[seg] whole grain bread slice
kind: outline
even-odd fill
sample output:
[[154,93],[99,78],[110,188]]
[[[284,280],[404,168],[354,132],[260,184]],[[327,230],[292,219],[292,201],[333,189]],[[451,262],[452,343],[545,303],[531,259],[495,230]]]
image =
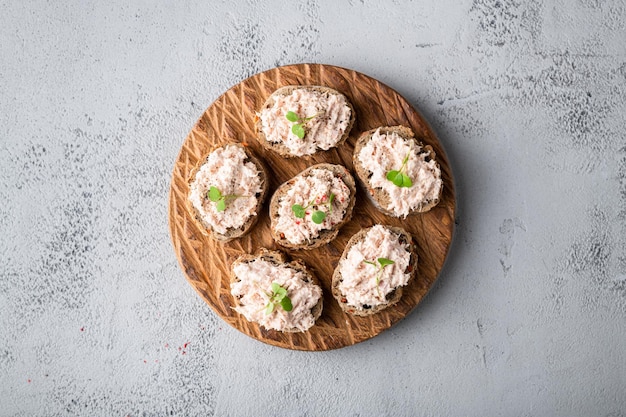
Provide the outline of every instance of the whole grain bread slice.
[[190,172],[188,179],[188,184],[191,184],[195,178],[197,172],[207,160],[209,154],[218,149],[227,146],[232,145],[242,148],[246,155],[246,161],[254,163],[258,170],[261,183],[261,192],[257,193],[256,215],[250,216],[246,222],[239,228],[230,228],[224,233],[217,232],[211,225],[203,220],[200,214],[188,198],[187,201],[187,207],[195,224],[203,234],[219,241],[226,242],[244,236],[257,222],[259,213],[262,208],[267,195],[269,186],[267,170],[264,163],[252,153],[251,149],[241,144],[237,143],[235,144],[225,144],[214,148],[198,162]]
[[[293,178],[280,185],[271,197],[269,211],[271,224],[270,229],[272,236],[277,243],[284,247],[292,249],[303,249],[307,250],[319,247],[335,239],[339,232],[340,228],[352,218],[353,209],[356,202],[356,186],[354,178],[344,166],[326,163],[321,163],[312,166],[306,169]],[[308,175],[313,169],[325,169],[330,171],[336,176],[342,179],[350,191],[349,203],[342,221],[337,223],[330,229],[325,229],[321,231],[318,237],[302,244],[295,244],[287,240],[280,232],[276,231],[275,226],[279,217],[279,205],[281,197],[287,193],[290,187],[292,187],[298,177]]]
[[[230,280],[231,284],[239,281],[233,270],[237,264],[252,262],[257,259],[261,259],[278,266],[284,265],[297,271],[302,272],[304,276],[303,281],[311,283],[320,286],[319,280],[313,272],[300,260],[293,260],[288,262],[287,258],[283,252],[269,250],[265,248],[261,248],[256,254],[245,254],[241,255],[235,260],[231,266]],[[323,294],[316,305],[310,310],[315,322],[321,316],[323,308]],[[302,332],[297,328],[290,328],[282,330],[284,332]]]
[[[347,243],[338,264],[333,274],[332,279],[331,288],[333,296],[337,301],[342,310],[350,314],[358,316],[370,316],[388,308],[399,302],[403,294],[404,287],[397,287],[386,296],[386,302],[377,306],[361,305],[349,305],[339,286],[343,278],[339,266],[346,258],[351,247],[358,242],[363,241],[371,227],[361,230],[351,237]],[[410,275],[407,285],[409,285],[416,275],[418,258],[415,242],[410,233],[400,227],[388,226],[384,226],[399,237],[400,243],[408,243],[411,256],[409,265],[404,273],[409,273]]]
[[[353,163],[356,175],[366,194],[378,210],[387,215],[395,217],[399,217],[392,211],[388,209],[390,202],[389,194],[384,190],[380,188],[373,188],[369,181],[372,175],[370,171],[364,168],[358,157],[363,147],[367,145],[373,134],[379,129],[381,133],[386,134],[396,133],[404,139],[413,141],[416,145],[422,148],[423,153],[427,153],[427,160],[431,159],[436,161],[436,155],[433,149],[430,145],[424,145],[414,137],[413,131],[409,128],[405,126],[384,126],[363,132],[356,141],[353,156]],[[430,200],[426,200],[419,206],[409,214],[427,212],[438,204],[440,200],[443,187],[442,185],[438,197]]]
[[[262,110],[271,108],[274,104],[277,97],[290,95],[294,90],[301,89],[320,92],[320,93],[343,96],[350,109],[350,119],[346,128],[343,134],[337,143],[332,147],[337,147],[344,143],[348,137],[353,126],[356,118],[354,107],[348,98],[342,93],[329,87],[316,85],[288,85],[280,88],[273,92],[267,99],[259,111],[259,114]],[[261,118],[257,117],[255,125],[257,133],[257,139],[262,146],[267,149],[275,152],[287,158],[296,157],[300,156],[292,154],[288,147],[281,142],[270,142],[267,138],[263,131]],[[309,157],[312,155],[305,155],[301,157]],[[319,152],[319,147],[317,152]]]

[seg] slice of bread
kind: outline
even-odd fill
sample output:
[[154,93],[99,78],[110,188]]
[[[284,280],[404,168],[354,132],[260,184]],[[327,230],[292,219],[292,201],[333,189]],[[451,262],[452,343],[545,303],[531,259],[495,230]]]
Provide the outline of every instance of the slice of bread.
[[[331,287],[333,296],[337,301],[342,310],[350,314],[358,316],[367,316],[375,314],[399,302],[403,294],[404,287],[400,286],[395,288],[385,296],[386,302],[375,306],[365,305],[349,305],[339,286],[343,279],[340,269],[341,263],[347,258],[350,248],[359,242],[364,240],[367,234],[372,227],[361,230],[353,235],[347,243],[339,262],[333,274]],[[416,275],[418,258],[415,242],[411,235],[405,230],[399,227],[387,226],[383,226],[396,235],[401,243],[409,243],[410,261],[405,273],[409,273],[410,275],[407,285],[414,279]]]
[[[372,172],[365,168],[361,162],[359,156],[360,152],[368,143],[379,128],[381,134],[389,134],[396,133],[402,138],[408,141],[413,141],[414,145],[421,148],[420,155],[424,155],[426,162],[434,161],[440,177],[440,170],[439,165],[436,161],[436,156],[434,151],[430,145],[424,145],[415,139],[413,131],[409,128],[404,126],[385,126],[363,132],[359,137],[355,144],[353,155],[353,161],[355,172],[366,194],[375,206],[384,214],[395,217],[403,216],[389,209],[391,201],[389,193],[385,190],[379,187],[376,188],[371,185],[370,180],[372,176]],[[439,203],[444,185],[442,185],[437,196],[433,198],[423,200],[412,209],[408,214],[427,212]],[[397,167],[393,167],[392,169],[397,169]]]
[[[273,237],[276,242],[284,247],[292,249],[303,249],[307,250],[319,247],[333,240],[339,234],[339,229],[351,219],[353,210],[356,200],[356,186],[354,178],[344,166],[325,163],[321,163],[312,166],[306,169],[293,178],[279,186],[271,197],[269,211],[271,224],[270,229]],[[349,200],[343,218],[329,229],[324,229],[320,231],[318,236],[302,243],[293,243],[288,240],[285,235],[276,229],[280,216],[279,212],[281,199],[295,183],[298,177],[305,177],[311,174],[314,169],[322,169],[330,171],[334,176],[340,178],[347,187],[349,191]]]
[[214,227],[203,219],[201,214],[188,197],[187,200],[187,207],[191,215],[194,222],[202,233],[218,241],[226,242],[244,236],[254,226],[258,218],[259,213],[262,208],[268,192],[268,175],[264,164],[252,152],[249,148],[238,143],[236,144],[226,144],[215,148],[199,161],[191,171],[188,180],[190,187],[200,169],[207,161],[210,154],[218,149],[228,146],[237,146],[245,152],[246,156],[244,163],[251,162],[256,166],[261,184],[261,191],[255,195],[257,201],[255,210],[256,214],[249,217],[242,226],[235,228],[227,228],[225,233],[218,232]]
[[[273,107],[278,97],[291,95],[296,90],[300,89],[317,92],[329,95],[338,95],[344,97],[347,105],[350,109],[350,114],[347,126],[339,139],[331,148],[339,146],[348,138],[355,121],[355,114],[354,107],[346,96],[338,91],[328,87],[323,86],[307,85],[300,86],[294,85],[282,87],[272,93],[264,103],[262,107],[259,111],[259,115],[264,110],[269,109]],[[287,157],[307,157],[321,150],[319,147],[315,147],[315,152],[301,155],[294,154],[290,148],[284,144],[284,140],[279,142],[269,141],[263,130],[263,122],[261,117],[256,117],[256,123],[257,139],[263,147],[272,151],[276,152],[282,156]],[[291,109],[285,109],[285,113]],[[300,115],[303,117],[310,115]]]
[[[285,266],[299,272],[303,272],[304,276],[303,281],[309,283],[319,286],[319,281],[313,272],[300,260],[296,260],[288,262],[285,254],[279,251],[272,251],[262,248],[255,255],[249,254],[243,254],[236,259],[231,266],[230,283],[232,284],[240,281],[236,275],[234,270],[237,265],[243,263],[249,263],[259,259],[266,261],[277,266]],[[321,316],[323,308],[323,295],[320,287],[320,296],[318,301],[310,311],[315,322]],[[290,327],[279,331],[286,332],[302,332],[296,327]],[[242,305],[239,299],[235,297],[239,307]]]

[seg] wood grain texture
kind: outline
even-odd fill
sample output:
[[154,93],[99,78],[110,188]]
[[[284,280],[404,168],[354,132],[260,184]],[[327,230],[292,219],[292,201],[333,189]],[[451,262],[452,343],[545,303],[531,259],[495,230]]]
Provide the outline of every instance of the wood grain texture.
[[[344,347],[372,338],[405,317],[422,299],[433,285],[444,263],[452,239],[456,205],[452,173],[444,151],[434,132],[420,114],[394,90],[372,78],[352,70],[320,64],[300,64],[276,68],[254,75],[228,90],[205,111],[184,141],[173,170],[169,201],[169,223],[174,250],[187,279],[200,295],[222,319],[245,334],[268,344],[296,350],[327,350]],[[444,187],[441,202],[429,212],[398,219],[384,215],[375,209],[359,187],[353,219],[343,227],[335,240],[319,248],[308,251],[282,249],[271,238],[268,209],[269,199],[278,186],[311,165],[324,162],[343,165],[353,172],[352,157],[355,142],[360,133],[378,126],[399,124],[411,127],[417,138],[434,149],[441,168]],[[268,165],[270,178],[268,200],[259,214],[260,219],[248,235],[227,243],[213,241],[198,230],[186,208],[190,170],[215,147],[227,142],[244,142]],[[290,258],[303,260],[316,274],[324,289],[324,311],[314,327],[303,333],[284,333],[267,330],[248,321],[230,308],[236,304],[230,293],[229,276],[231,263],[242,253],[254,253],[262,247],[286,252]],[[350,237],[361,229],[378,223],[403,227],[412,234],[417,243],[419,260],[417,277],[406,289],[400,302],[392,308],[369,317],[354,317],[343,312],[330,293],[332,274]],[[341,147],[305,158],[286,159],[262,148],[255,138],[254,117],[269,95],[281,86],[294,85],[324,85],[344,93],[356,108],[356,122],[347,141]]]

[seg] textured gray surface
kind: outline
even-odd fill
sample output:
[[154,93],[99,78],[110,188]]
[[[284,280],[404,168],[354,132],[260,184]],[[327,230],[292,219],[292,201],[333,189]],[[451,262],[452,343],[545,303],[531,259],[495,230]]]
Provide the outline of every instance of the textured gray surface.
[[[333,415],[356,416],[409,415],[626,416],[626,5],[625,1],[563,0],[531,2],[503,0],[392,2],[384,6],[375,1],[239,2],[196,1],[183,4],[115,1],[1,2],[0,29],[0,416],[114,415],[119,416],[198,415]],[[167,201],[170,173],[181,144],[198,117],[220,94],[249,75],[275,66],[299,62],[320,62],[352,68],[389,84],[420,109],[436,130],[447,151],[457,181],[458,225],[448,261],[435,288],[410,316],[382,335],[353,347],[322,353],[293,352],[264,345],[225,325],[193,291],[177,265],[167,231]]]

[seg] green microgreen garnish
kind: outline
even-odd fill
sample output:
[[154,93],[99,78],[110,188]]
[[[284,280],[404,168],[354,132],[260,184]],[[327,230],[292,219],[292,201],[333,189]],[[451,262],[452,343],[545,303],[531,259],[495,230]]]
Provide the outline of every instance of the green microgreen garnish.
[[269,298],[268,302],[265,307],[265,314],[268,315],[272,313],[275,309],[277,305],[281,306],[283,310],[288,312],[292,310],[293,306],[291,301],[287,294],[287,290],[280,285],[276,281],[271,284],[272,293],[265,292]]
[[248,196],[241,196],[232,194],[228,195],[222,195],[221,191],[215,186],[211,186],[207,194],[207,198],[211,201],[216,203],[216,211],[221,212],[226,209],[226,204],[228,200],[233,200],[239,198],[244,198]]
[[324,221],[326,217],[326,213],[318,210],[311,215],[311,219],[314,223],[319,224],[320,224]]
[[401,167],[397,170],[392,170],[386,173],[386,178],[395,185],[399,187],[407,187],[407,188],[412,186],[412,181],[410,177],[404,172],[406,169],[411,150],[410,149],[404,158]]
[[[326,199],[326,195],[322,197],[322,201],[325,200],[327,201],[323,203],[316,203],[317,198],[315,198],[311,201],[305,206],[299,204],[295,204],[291,207],[295,217],[298,218],[304,218],[306,214],[306,210],[310,207],[314,206],[318,207],[323,206],[328,206],[328,214],[332,214],[332,204],[335,198],[334,194],[330,192],[330,196]],[[327,213],[320,210],[317,210],[312,213],[311,218],[312,221],[317,224],[321,224],[327,217]]]
[[304,127],[307,122],[318,116],[323,113],[318,113],[312,116],[302,118],[296,113],[292,111],[288,111],[285,116],[287,120],[293,123],[291,130],[293,134],[297,136],[298,138],[303,139],[306,133]]
[[378,295],[382,298],[380,291],[379,285],[383,270],[386,266],[395,264],[396,263],[392,260],[380,257],[382,258],[377,258],[377,262],[370,261],[366,260],[363,260],[364,263],[372,265],[377,268],[376,283]]

